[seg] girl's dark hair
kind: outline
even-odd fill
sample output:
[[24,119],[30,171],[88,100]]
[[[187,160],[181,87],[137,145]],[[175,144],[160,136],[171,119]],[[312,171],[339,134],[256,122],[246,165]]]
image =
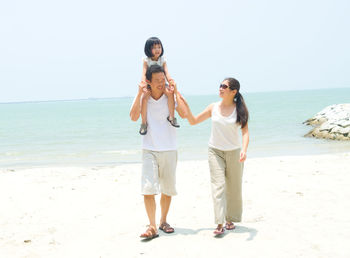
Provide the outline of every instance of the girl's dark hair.
[[241,128],[244,128],[247,124],[249,117],[249,113],[243,97],[240,93],[239,91],[240,89],[240,84],[238,80],[228,77],[230,78],[224,78],[226,79],[223,81],[228,81],[229,86],[230,90],[237,90],[236,94],[234,98],[234,102],[236,103],[237,117],[237,124],[238,122],[241,126]]
[[146,55],[146,56],[151,58],[153,56],[152,53],[152,47],[157,44],[161,45],[162,51],[160,55],[161,56],[163,55],[164,51],[164,49],[161,42],[159,38],[155,37],[152,37],[150,38],[146,41],[144,51]]

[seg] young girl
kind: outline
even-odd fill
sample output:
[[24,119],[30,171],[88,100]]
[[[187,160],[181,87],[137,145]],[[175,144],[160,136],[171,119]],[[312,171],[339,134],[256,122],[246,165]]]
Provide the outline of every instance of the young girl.
[[[212,122],[211,135],[209,142],[208,158],[211,178],[211,182],[212,196],[214,205],[215,221],[217,227],[213,234],[219,235],[224,233],[224,222],[226,221],[225,228],[232,231],[235,227],[234,222],[240,222],[242,214],[242,183],[243,163],[245,160],[249,141],[248,122],[248,110],[245,104],[243,97],[240,93],[240,84],[235,78],[226,78],[220,85],[219,95],[222,99],[220,102],[212,103],[197,116],[193,116],[187,103],[185,102],[187,109],[187,119],[191,125],[197,124],[211,117]],[[242,131],[242,147],[239,138],[239,130]]]
[[[170,76],[165,58],[163,56],[164,50],[161,41],[156,37],[151,37],[146,41],[144,51],[147,57],[143,58],[143,62],[142,81],[146,81],[146,72],[148,67],[152,65],[157,64],[163,67],[165,74],[166,78],[170,85],[174,85],[174,80]],[[148,92],[144,94],[142,98],[141,113],[142,122],[141,127],[139,133],[144,136],[147,132],[147,102],[150,95],[149,91],[150,89],[148,86]],[[167,93],[168,100],[169,116],[167,119],[173,127],[181,127],[177,124],[177,120],[174,115],[175,109],[175,105],[174,94],[168,95]]]

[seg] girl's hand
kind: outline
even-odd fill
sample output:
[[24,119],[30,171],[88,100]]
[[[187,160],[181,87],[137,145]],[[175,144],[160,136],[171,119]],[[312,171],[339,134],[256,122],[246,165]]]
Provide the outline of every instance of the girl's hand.
[[246,152],[242,150],[240,153],[240,157],[239,162],[244,162],[246,159]]

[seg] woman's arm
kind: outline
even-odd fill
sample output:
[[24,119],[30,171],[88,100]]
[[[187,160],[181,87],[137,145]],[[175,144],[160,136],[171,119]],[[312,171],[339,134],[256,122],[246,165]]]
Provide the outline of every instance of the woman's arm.
[[240,162],[244,162],[246,159],[246,154],[249,142],[249,134],[248,125],[247,123],[245,127],[241,129],[242,131],[242,149],[240,155]]
[[138,93],[137,94],[134,99],[133,103],[131,107],[130,114],[129,114],[132,121],[137,121],[140,115],[141,109],[141,97],[144,90],[146,89],[147,85],[143,80],[139,85]]
[[187,118],[190,124],[193,125],[200,123],[211,117],[212,109],[214,104],[213,103],[209,105],[201,112],[201,113],[196,116],[193,116],[192,111],[191,113],[190,109],[187,115]]
[[186,100],[181,96],[182,100],[185,105],[186,109],[186,117],[190,124],[190,125],[194,125],[202,122],[211,117],[211,115],[214,103],[211,104],[204,109],[201,113],[196,116],[193,115],[188,104]]

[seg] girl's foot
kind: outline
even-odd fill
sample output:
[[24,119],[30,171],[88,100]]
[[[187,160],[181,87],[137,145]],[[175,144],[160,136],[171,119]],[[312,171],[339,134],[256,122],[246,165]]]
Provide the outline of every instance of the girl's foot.
[[142,136],[143,135],[147,134],[147,123],[143,124],[142,123],[139,131],[139,132]]
[[177,119],[175,117],[171,119],[168,115],[167,119],[170,123],[171,125],[177,128],[181,127],[180,126],[177,122]]
[[235,229],[235,227],[234,223],[230,222],[226,222],[225,226],[226,230],[231,230]]
[[223,225],[218,225],[214,232],[212,232],[216,235],[220,235],[224,234],[225,229],[221,226]]

